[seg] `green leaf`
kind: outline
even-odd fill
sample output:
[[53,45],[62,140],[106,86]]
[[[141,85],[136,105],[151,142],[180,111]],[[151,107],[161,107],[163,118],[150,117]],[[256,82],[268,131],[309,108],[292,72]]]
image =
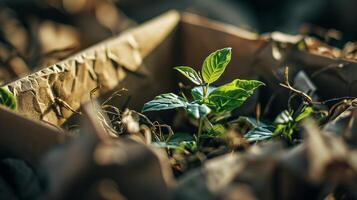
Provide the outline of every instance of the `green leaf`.
[[210,54],[205,60],[203,64],[202,73],[203,78],[205,82],[209,84],[214,82],[220,78],[231,59],[231,48],[225,48],[216,51]]
[[292,137],[294,132],[294,129],[293,128],[289,128],[287,129],[286,129],[284,133],[283,133],[286,138],[291,142],[293,141]]
[[176,95],[172,93],[168,93],[166,94],[162,94],[154,98],[153,100],[146,103],[144,105],[142,112],[153,111],[165,110],[183,107],[185,108],[187,105],[187,103],[183,98]]
[[292,115],[286,110],[283,111],[275,118],[274,123],[277,124],[286,124],[293,121]]
[[197,119],[203,118],[204,117],[211,112],[211,110],[208,106],[204,104],[200,104],[196,103],[192,102],[194,103],[188,103],[186,108],[185,109],[187,113]]
[[273,132],[268,128],[270,127],[257,127],[253,129],[252,129],[244,135],[244,137],[248,142],[252,142],[266,140],[271,138],[275,136]]
[[274,135],[280,135],[280,134],[285,132],[285,129],[287,129],[287,124],[279,124],[277,125],[276,126],[276,127],[274,131]]
[[[194,100],[199,101],[201,101],[203,97],[203,90],[201,86],[198,86],[191,89],[191,94]],[[206,95],[209,95],[212,91],[216,89],[216,87],[210,86],[209,85],[208,90]]]
[[190,67],[186,66],[180,66],[173,68],[176,69],[178,71],[190,80],[197,85],[199,85],[203,84],[203,82],[201,78],[195,70]]
[[219,87],[211,92],[208,97],[208,105],[215,113],[227,112],[231,111],[239,107],[253,94],[255,89],[264,84],[262,82],[254,80],[243,80],[237,79],[229,83]]
[[266,85],[262,82],[257,80],[248,80],[236,79],[232,81],[232,82],[225,85],[227,87],[232,87],[244,89],[246,91],[251,95],[254,93],[255,89],[256,89],[261,86]]
[[313,111],[312,107],[308,106],[306,107],[305,107],[301,113],[295,118],[295,122],[299,122],[304,119],[308,117]]
[[208,98],[209,98],[208,106],[216,113],[229,112],[241,106],[245,101],[249,95],[244,90],[240,89],[225,89],[221,88],[216,90],[210,94]]
[[15,110],[17,106],[15,97],[14,97],[12,93],[10,93],[7,89],[0,87],[0,104],[5,106],[13,110]]

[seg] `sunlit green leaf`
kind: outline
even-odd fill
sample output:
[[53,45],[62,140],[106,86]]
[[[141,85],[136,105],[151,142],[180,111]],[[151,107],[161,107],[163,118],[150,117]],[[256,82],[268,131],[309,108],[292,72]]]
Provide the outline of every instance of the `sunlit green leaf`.
[[228,90],[218,89],[209,95],[209,100],[208,105],[215,113],[228,112],[233,110],[241,106],[245,101],[249,95],[243,90],[241,89],[232,89]]
[[306,107],[305,107],[299,115],[295,118],[295,122],[299,122],[304,119],[311,115],[312,111],[313,111],[312,107],[308,106]]
[[231,59],[231,48],[223,48],[212,53],[206,58],[203,64],[202,73],[203,78],[206,83],[212,83],[219,79],[225,70],[226,66],[227,66]]
[[16,102],[16,100],[14,96],[9,91],[4,88],[0,87],[0,105],[3,105],[11,109],[15,110],[17,105]]
[[190,80],[197,85],[201,85],[202,84],[202,80],[196,71],[190,67],[186,66],[178,66],[180,67],[176,67],[174,68]]
[[172,93],[166,93],[168,94],[163,94],[156,97],[151,101],[148,102],[144,104],[144,106],[142,110],[143,112],[152,111],[166,110],[171,109],[183,107],[186,107],[187,103],[183,98],[176,95]]
[[287,127],[287,124],[277,124],[275,130],[274,131],[274,135],[277,135],[282,134]]
[[231,111],[239,107],[253,94],[255,89],[264,84],[262,82],[254,80],[243,80],[237,79],[229,83],[219,87],[211,92],[208,97],[208,104],[211,109],[216,113],[225,112]]

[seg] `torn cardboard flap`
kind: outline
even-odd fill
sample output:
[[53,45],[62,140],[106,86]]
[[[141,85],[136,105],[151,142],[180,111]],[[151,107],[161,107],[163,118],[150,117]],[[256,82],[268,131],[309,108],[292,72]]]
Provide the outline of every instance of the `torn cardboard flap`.
[[17,111],[23,115],[33,119],[43,120],[56,125],[61,125],[68,117],[72,115],[72,112],[59,103],[56,99],[63,101],[74,109],[78,109],[82,102],[88,101],[90,97],[90,91],[100,85],[106,90],[113,89],[123,77],[122,70],[123,67],[132,71],[136,71],[142,63],[142,59],[150,53],[177,25],[179,21],[179,15],[176,11],[171,11],[139,27],[127,31],[119,37],[107,40],[99,44],[61,62],[39,71],[9,84],[5,86],[16,97],[18,104]]

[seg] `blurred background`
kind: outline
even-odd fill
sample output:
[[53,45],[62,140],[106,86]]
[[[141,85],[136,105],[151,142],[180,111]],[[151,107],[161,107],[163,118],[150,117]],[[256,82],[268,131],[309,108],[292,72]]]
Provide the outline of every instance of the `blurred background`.
[[0,0],[0,85],[17,77],[22,76],[40,67],[44,67],[59,61],[78,51],[129,28],[171,9],[192,12],[220,21],[235,25],[259,33],[278,31],[294,34],[303,34],[312,35],[334,46],[341,47],[348,41],[354,41],[357,37],[357,13],[355,9],[357,5],[356,0],[252,0]]

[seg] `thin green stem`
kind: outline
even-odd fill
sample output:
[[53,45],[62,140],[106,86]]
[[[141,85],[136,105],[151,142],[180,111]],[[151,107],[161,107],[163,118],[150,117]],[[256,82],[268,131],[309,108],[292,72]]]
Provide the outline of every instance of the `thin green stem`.
[[207,83],[207,85],[205,87],[205,98],[207,95],[209,87],[209,83]]
[[206,96],[206,86],[204,85],[202,85],[202,100],[204,100]]
[[207,95],[209,84],[205,85],[202,85],[202,92],[203,96],[202,99],[202,103],[205,103],[207,96]]

